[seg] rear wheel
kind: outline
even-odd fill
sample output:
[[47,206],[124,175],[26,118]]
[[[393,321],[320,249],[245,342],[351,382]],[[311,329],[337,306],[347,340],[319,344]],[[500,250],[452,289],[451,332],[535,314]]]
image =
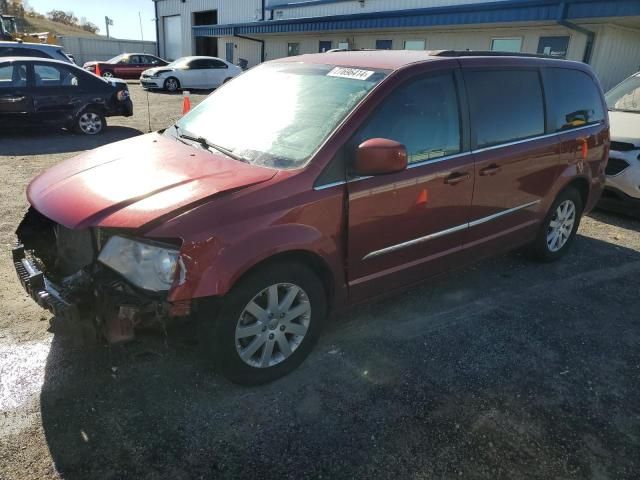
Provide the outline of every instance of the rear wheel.
[[110,79],[114,77],[114,76],[113,72],[109,71],[105,71],[103,72],[102,73],[102,77],[106,79]]
[[583,203],[580,193],[574,188],[570,187],[565,190],[556,198],[543,223],[537,238],[531,246],[531,252],[535,259],[546,262],[554,261],[565,255],[573,242],[580,223],[583,209]]
[[[279,378],[297,367],[310,352],[318,336],[327,310],[325,289],[319,278],[305,266],[297,264],[280,264],[264,267],[248,275],[228,294],[214,324],[207,323],[211,347],[218,367],[223,374],[233,382],[248,385],[262,384]],[[204,318],[205,323],[213,320]]]
[[170,77],[165,80],[164,85],[164,89],[170,92],[174,92],[178,90],[180,87],[180,82],[174,77]]
[[106,125],[106,120],[103,114],[94,109],[87,109],[78,115],[75,122],[74,129],[79,133],[90,135],[95,135],[102,132]]

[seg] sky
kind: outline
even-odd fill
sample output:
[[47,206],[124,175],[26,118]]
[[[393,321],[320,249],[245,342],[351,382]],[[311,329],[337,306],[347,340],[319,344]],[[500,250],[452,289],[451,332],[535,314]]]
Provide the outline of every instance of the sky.
[[99,34],[106,35],[104,15],[109,16],[113,21],[114,25],[110,27],[110,35],[122,39],[141,39],[140,23],[138,13],[141,12],[142,22],[142,31],[145,40],[155,40],[156,32],[154,18],[154,2],[150,0],[26,0],[26,4],[32,7],[39,13],[45,14],[54,9],[73,12],[79,19],[83,17],[95,24],[100,28]]

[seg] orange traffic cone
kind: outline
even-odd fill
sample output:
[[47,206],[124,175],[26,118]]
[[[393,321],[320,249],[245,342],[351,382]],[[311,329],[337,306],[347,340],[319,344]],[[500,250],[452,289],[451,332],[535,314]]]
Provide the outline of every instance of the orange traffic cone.
[[100,76],[98,77],[102,77],[100,68],[99,63],[96,63],[95,68],[95,75]]
[[183,91],[183,115],[189,112],[191,108],[190,96],[190,92],[188,91]]

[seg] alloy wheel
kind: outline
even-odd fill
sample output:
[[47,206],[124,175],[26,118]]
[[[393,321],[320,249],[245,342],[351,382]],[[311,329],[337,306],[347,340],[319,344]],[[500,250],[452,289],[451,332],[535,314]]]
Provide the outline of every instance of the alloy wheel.
[[566,244],[571,235],[576,219],[576,208],[574,202],[570,200],[566,200],[559,204],[549,224],[547,232],[547,246],[550,252],[557,252]]
[[98,133],[102,130],[103,126],[102,118],[97,113],[93,112],[85,112],[79,117],[78,124],[82,132],[86,134],[93,135]]
[[166,82],[166,89],[172,92],[177,90],[178,88],[178,84],[176,80],[174,79],[168,79]]
[[236,325],[235,335],[236,351],[244,363],[257,368],[267,368],[278,364],[289,358],[301,344],[309,328],[311,317],[311,305],[307,293],[299,286],[289,283],[279,283],[267,287],[250,300],[243,310]]
[[103,72],[102,75],[103,78],[107,78],[108,79],[113,78],[113,73],[109,71],[105,71],[107,72]]

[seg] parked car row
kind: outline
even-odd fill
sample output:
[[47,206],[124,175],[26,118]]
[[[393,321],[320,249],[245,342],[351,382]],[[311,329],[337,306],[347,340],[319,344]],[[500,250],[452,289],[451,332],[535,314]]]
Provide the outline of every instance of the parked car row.
[[236,383],[256,384],[274,380],[298,366],[311,351],[329,311],[367,300],[489,255],[524,247],[539,261],[557,261],[571,249],[582,215],[594,208],[604,186],[610,140],[606,101],[592,69],[581,63],[539,58],[494,56],[490,53],[383,51],[307,55],[262,63],[215,92],[170,128],[88,152],[51,168],[32,181],[27,191],[31,208],[16,231],[21,245],[12,251],[17,273],[30,296],[61,319],[94,328],[112,342],[132,338],[135,327],[167,324],[196,313],[204,330],[202,341],[221,371]]

